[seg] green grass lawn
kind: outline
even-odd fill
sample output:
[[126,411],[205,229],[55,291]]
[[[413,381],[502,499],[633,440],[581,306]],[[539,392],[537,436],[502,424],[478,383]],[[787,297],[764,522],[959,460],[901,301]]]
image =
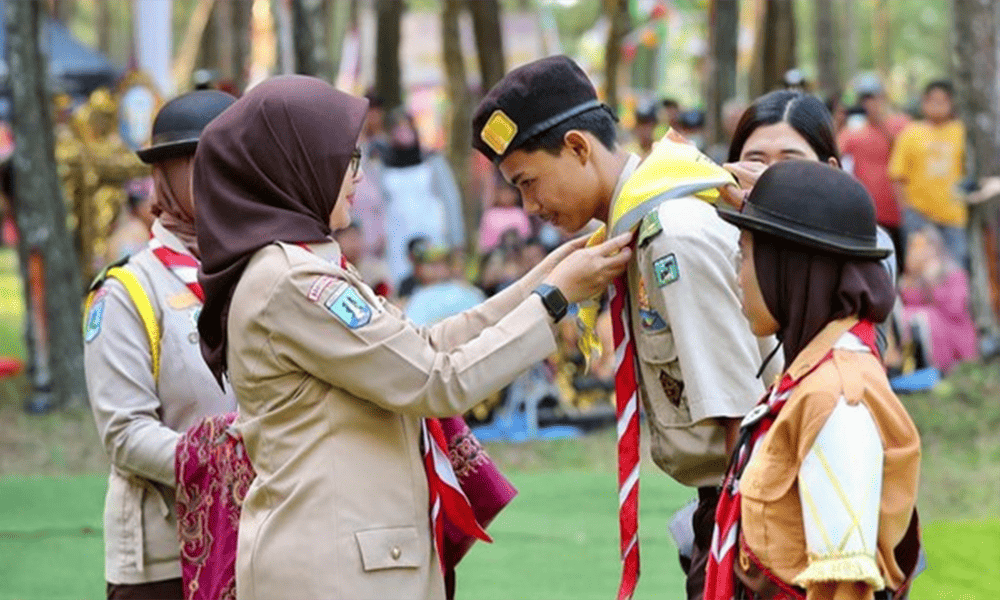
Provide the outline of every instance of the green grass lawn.
[[[466,600],[515,599],[605,599],[614,597],[619,577],[614,432],[607,431],[581,439],[544,441],[513,445],[490,445],[489,451],[521,492],[490,528],[495,544],[477,544],[458,568],[458,597]],[[102,520],[107,465],[88,409],[66,410],[43,416],[27,416],[19,409],[28,385],[23,377],[0,385],[0,600],[93,599],[104,598]],[[915,583],[912,600],[1000,600],[1000,435],[1000,371],[995,364],[963,367],[934,392],[903,398],[922,434],[923,456],[919,504],[924,521],[923,536],[930,567]],[[683,598],[683,577],[666,527],[671,514],[694,495],[658,471],[644,458],[640,517],[642,573],[636,598]],[[21,286],[13,253],[0,249],[0,354],[23,356]]]
[[[477,544],[458,569],[458,598],[471,600],[544,599],[612,599],[618,583],[616,497],[613,475],[602,472],[568,470],[564,471],[518,471],[510,474],[521,493],[490,527],[495,544]],[[102,598],[104,593],[101,515],[106,479],[102,474],[71,477],[35,477],[9,476],[0,478],[0,600]],[[1000,597],[1000,519],[933,522],[922,530],[931,566],[917,581],[911,598],[918,600],[994,600]],[[671,514],[689,498],[689,491],[651,469],[644,470],[641,501],[642,575],[636,598],[682,598],[683,578],[665,526]]]

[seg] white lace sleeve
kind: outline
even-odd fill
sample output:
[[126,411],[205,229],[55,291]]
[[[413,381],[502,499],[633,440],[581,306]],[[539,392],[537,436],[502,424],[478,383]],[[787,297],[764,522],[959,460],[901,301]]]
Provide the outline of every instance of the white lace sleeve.
[[878,522],[883,476],[884,452],[878,430],[867,407],[861,403],[849,405],[842,396],[821,430],[800,468],[798,479],[808,554],[808,566],[792,582],[804,587],[817,582],[850,581],[865,582],[878,591],[886,586],[876,562]]

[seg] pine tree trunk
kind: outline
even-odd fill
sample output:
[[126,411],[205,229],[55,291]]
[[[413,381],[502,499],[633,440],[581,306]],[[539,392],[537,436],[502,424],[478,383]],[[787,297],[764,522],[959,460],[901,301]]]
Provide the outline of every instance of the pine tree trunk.
[[818,76],[818,91],[824,99],[839,93],[842,89],[839,71],[837,48],[838,34],[833,16],[833,0],[816,0],[814,3],[815,17]]
[[248,81],[251,52],[252,0],[232,0],[232,14],[233,32],[231,38],[231,47],[229,51],[232,57],[233,71],[232,78],[237,90],[244,90]]
[[605,12],[611,24],[609,29],[605,52],[605,101],[614,111],[618,111],[618,83],[621,61],[621,44],[624,37],[628,32],[630,25],[630,21],[628,9],[628,0],[604,0],[605,6]]
[[86,399],[81,336],[81,311],[82,289],[75,250],[66,226],[66,211],[56,169],[50,95],[47,89],[47,59],[41,45],[45,8],[41,2],[9,2],[5,5],[9,66],[13,101],[15,150],[13,160],[15,211],[20,233],[19,253],[26,284],[27,307],[32,334],[30,362],[36,396],[32,402],[35,409],[57,406],[83,405]]
[[107,2],[95,2],[94,6],[95,14],[95,22],[97,45],[98,50],[107,57],[110,53],[111,47],[111,13]]
[[706,121],[707,141],[709,145],[723,143],[726,137],[722,124],[722,108],[725,102],[736,96],[737,41],[739,18],[739,3],[734,0],[711,0],[709,20],[710,52],[708,56],[709,66],[706,95],[707,101]]
[[[955,44],[954,64],[958,94],[957,113],[964,117],[967,133],[970,173],[977,178],[1000,175],[1000,80],[998,58],[1000,47],[1000,3],[989,0],[954,0],[954,36]],[[971,269],[971,302],[975,319],[981,334],[994,339],[1000,338],[1000,271],[996,262],[1000,256],[1000,196],[969,207],[969,238]]]
[[405,6],[404,0],[375,0],[376,18],[377,22],[376,45],[375,94],[382,98],[388,111],[402,105],[402,93],[400,60],[399,56],[401,33],[401,19]]
[[764,12],[756,36],[754,57],[750,79],[750,97],[756,97],[783,86],[783,76],[787,71],[795,66],[795,36],[794,3],[790,0],[763,0]]
[[[481,93],[484,94],[503,78],[506,70],[502,30],[501,25],[501,8],[498,0],[466,0],[471,15],[481,76]],[[450,1],[444,0],[446,4]]]
[[482,210],[479,200],[470,194],[470,173],[469,166],[471,147],[471,95],[468,88],[465,68],[460,39],[459,16],[465,5],[461,0],[444,0],[442,16],[442,35],[444,62],[447,84],[447,95],[451,108],[446,125],[448,136],[446,152],[447,159],[456,177],[462,196],[463,219],[465,226],[465,246],[471,253],[475,248],[479,222]]

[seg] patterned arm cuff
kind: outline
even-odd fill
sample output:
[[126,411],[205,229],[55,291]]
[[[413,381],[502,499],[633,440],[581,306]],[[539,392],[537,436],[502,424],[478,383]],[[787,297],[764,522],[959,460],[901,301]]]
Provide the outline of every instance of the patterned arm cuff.
[[817,583],[838,581],[866,583],[876,590],[884,589],[886,585],[873,556],[866,554],[858,554],[849,556],[841,556],[809,557],[809,566],[793,579],[793,583],[804,588]]

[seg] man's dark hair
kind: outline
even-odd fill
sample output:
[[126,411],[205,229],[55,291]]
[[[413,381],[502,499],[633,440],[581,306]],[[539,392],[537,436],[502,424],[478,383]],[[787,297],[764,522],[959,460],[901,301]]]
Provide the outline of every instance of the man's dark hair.
[[602,108],[595,108],[567,120],[525,141],[518,149],[527,153],[542,150],[557,156],[561,151],[564,145],[565,134],[571,130],[577,130],[591,133],[609,150],[613,150],[616,142],[616,129],[614,121],[610,113]]
[[665,98],[661,100],[661,105],[666,109],[679,109],[680,107],[678,101],[672,98]]
[[923,95],[926,96],[935,90],[940,90],[946,93],[950,98],[954,98],[954,86],[950,81],[941,79],[932,81],[926,85]]

